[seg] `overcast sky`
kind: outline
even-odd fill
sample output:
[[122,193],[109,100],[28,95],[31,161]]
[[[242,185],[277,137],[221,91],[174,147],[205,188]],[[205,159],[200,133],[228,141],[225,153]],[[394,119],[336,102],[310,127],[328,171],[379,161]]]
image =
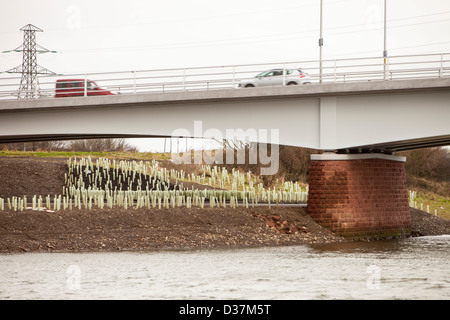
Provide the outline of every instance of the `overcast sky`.
[[[58,53],[38,55],[38,64],[58,73],[78,73],[219,65],[318,59],[319,17],[319,0],[230,0],[224,1],[202,0],[173,0],[169,1],[137,0],[120,1],[116,0],[19,0],[11,1],[1,0],[0,5],[0,51],[15,49],[22,43],[23,34],[19,29],[30,22],[45,31],[37,34],[37,42],[44,47]],[[324,59],[363,56],[381,56],[383,51],[383,22],[384,0],[323,0],[323,17]],[[441,52],[450,52],[450,0],[387,0],[387,47],[389,55]],[[5,71],[21,64],[21,53],[0,53],[0,71]]]

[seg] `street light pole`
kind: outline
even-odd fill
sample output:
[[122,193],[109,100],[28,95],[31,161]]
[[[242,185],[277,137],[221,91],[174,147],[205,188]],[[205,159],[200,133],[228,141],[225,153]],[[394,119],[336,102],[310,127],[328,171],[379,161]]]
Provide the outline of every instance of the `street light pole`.
[[323,75],[322,70],[322,56],[323,38],[323,34],[322,30],[323,22],[322,16],[323,18],[322,9],[322,0],[320,0],[320,31],[319,46],[320,56],[319,61],[320,77],[320,81],[318,82],[322,83],[322,79]]
[[386,6],[387,4],[387,0],[384,0],[384,49],[383,53],[384,63],[384,80],[386,80],[387,76],[387,55],[388,57],[387,48],[387,38],[386,34],[387,30],[387,18],[386,20],[387,14],[387,10]]

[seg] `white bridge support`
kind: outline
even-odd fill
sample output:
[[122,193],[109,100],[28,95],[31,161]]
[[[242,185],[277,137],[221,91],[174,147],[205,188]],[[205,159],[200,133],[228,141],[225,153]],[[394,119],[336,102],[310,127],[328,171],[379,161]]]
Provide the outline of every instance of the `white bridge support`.
[[[183,92],[45,99],[21,101],[0,101],[0,142],[69,139],[96,137],[168,137],[184,128],[184,136],[195,137],[210,137],[221,131],[224,138],[228,129],[240,129],[245,132],[265,130],[278,130],[278,141],[268,140],[263,134],[251,135],[247,138],[256,142],[274,142],[280,144],[324,150],[358,150],[390,153],[394,151],[420,147],[450,145],[450,77],[441,79],[388,81],[257,88]],[[201,120],[202,130],[194,130],[194,124]]]

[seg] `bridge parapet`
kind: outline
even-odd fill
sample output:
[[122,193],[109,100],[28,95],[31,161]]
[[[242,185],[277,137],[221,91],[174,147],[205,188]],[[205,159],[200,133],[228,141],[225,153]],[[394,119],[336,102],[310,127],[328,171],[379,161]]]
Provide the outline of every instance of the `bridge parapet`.
[[[236,65],[207,66],[197,67],[126,71],[114,72],[48,75],[39,79],[39,91],[40,97],[53,97],[55,93],[55,82],[62,78],[76,79],[86,82],[79,87],[86,97],[90,95],[87,90],[83,90],[82,87],[86,88],[88,80],[96,81],[102,89],[126,95],[153,93],[187,92],[210,91],[228,89],[237,89],[241,81],[244,83],[266,70],[281,69],[287,70],[300,69],[308,75],[311,83],[354,83],[390,81],[394,80],[444,78],[450,76],[450,53],[432,53],[428,54],[389,56],[386,60],[384,56],[319,60],[285,61]],[[0,74],[0,99],[16,99],[20,77],[5,77]],[[269,80],[286,86],[290,84],[286,80],[286,72],[283,72],[284,76],[276,76]]]

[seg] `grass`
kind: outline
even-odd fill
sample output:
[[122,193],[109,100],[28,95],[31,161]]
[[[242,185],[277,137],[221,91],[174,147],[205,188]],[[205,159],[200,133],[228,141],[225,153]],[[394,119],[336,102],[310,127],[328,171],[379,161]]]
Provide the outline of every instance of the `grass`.
[[166,160],[170,159],[170,153],[133,152],[86,152],[64,151],[6,151],[2,150],[4,151],[0,151],[0,157],[18,157],[41,158],[59,158],[82,157],[100,158],[121,159],[153,160]]
[[417,192],[415,202],[416,200],[416,207],[420,210],[427,211],[427,203],[429,206],[429,213],[432,214],[436,214],[436,215],[446,219],[450,219],[450,198],[434,194],[421,192]]

